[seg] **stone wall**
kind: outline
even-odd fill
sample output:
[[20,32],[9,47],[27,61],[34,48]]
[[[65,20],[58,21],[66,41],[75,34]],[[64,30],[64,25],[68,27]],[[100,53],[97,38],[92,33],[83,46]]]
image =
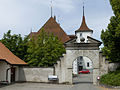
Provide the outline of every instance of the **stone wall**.
[[111,71],[115,71],[119,66],[120,68],[120,63],[110,63],[107,59],[106,61],[106,57],[102,55],[102,52],[100,52],[100,76],[104,75],[105,74],[106,74]]
[[101,76],[108,73],[108,65],[109,67],[108,61],[107,61],[105,56],[102,55],[102,52],[100,52],[100,76]]
[[66,54],[62,56],[64,57],[60,58],[60,62],[59,60],[55,66],[55,75],[58,75],[59,81],[59,83],[67,83],[72,84],[73,82],[72,76],[72,72],[73,70],[72,65],[75,59],[80,56],[87,57],[93,62],[93,83],[96,84],[97,82],[97,78],[99,75],[99,61],[100,63],[99,58],[99,50],[66,50]]
[[[65,83],[70,82],[66,80],[66,70],[67,72],[66,67],[66,54],[63,54],[63,58],[62,56],[58,62],[57,60],[57,64],[53,65],[55,66],[55,75],[57,75],[59,80],[58,84],[59,83]],[[69,77],[69,76],[68,75],[68,77]]]
[[108,65],[109,69],[109,71],[115,71],[119,66],[120,68],[120,63],[109,63],[109,67]]
[[51,68],[36,68],[24,67],[20,67],[19,70],[19,81],[23,81],[32,82],[49,82],[48,79],[48,75],[53,75],[53,70],[55,69]]

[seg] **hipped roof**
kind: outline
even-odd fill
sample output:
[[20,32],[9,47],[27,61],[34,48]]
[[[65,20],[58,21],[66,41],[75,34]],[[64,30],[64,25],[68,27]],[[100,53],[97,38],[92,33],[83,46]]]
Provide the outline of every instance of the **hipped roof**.
[[32,32],[28,35],[31,37],[31,36],[35,36],[35,37],[40,34],[41,30],[42,29],[44,29],[45,32],[49,34],[50,33],[51,33],[56,36],[57,36],[60,41],[64,43],[65,42],[71,39],[69,37],[60,26],[53,17],[50,17],[48,21],[44,24],[42,28],[41,27],[38,32]]
[[26,63],[22,60],[16,56],[6,47],[5,46],[5,45],[0,42],[0,61],[2,61],[3,60],[12,65],[27,65],[27,63]]

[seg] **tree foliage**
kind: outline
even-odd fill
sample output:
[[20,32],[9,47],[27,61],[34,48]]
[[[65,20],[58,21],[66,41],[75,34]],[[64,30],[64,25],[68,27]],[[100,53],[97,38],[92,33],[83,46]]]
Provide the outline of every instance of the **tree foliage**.
[[101,38],[103,42],[104,46],[104,48],[102,48],[103,52],[107,57],[107,58],[113,62],[120,62],[120,45],[119,47],[120,43],[120,0],[110,0],[110,3],[111,5],[115,16],[112,16],[110,20],[110,24],[109,22],[107,29],[105,30],[106,31],[102,30]]
[[23,40],[20,34],[19,35],[13,34],[15,35],[11,35],[11,30],[8,31],[8,32],[4,34],[3,38],[0,40],[11,52],[23,60],[27,59],[26,58],[27,52],[27,46],[28,48],[27,43],[28,40],[26,36]]
[[61,56],[62,56],[63,53],[65,53],[65,49],[63,45],[58,39],[57,37],[56,37],[52,34],[48,34],[42,29],[41,33],[39,34],[37,38],[33,37],[29,42],[29,47],[27,51],[28,51],[28,57],[27,61],[29,65],[34,66],[39,66],[44,67],[53,66],[53,64],[55,64],[59,58]]

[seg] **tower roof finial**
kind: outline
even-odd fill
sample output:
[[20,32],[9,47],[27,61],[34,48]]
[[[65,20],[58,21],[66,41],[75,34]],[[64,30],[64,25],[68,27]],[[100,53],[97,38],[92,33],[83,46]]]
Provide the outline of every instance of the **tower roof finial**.
[[53,11],[52,0],[51,1],[51,16],[52,18]]
[[84,0],[83,2],[83,17],[84,15]]

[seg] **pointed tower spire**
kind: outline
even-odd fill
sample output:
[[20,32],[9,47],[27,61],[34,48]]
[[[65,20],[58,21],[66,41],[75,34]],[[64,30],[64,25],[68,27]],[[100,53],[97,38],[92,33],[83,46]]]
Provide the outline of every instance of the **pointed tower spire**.
[[76,32],[81,31],[91,31],[93,30],[89,29],[86,23],[85,19],[84,8],[84,1],[83,4],[83,16],[81,25],[79,29],[75,31],[78,31]]

